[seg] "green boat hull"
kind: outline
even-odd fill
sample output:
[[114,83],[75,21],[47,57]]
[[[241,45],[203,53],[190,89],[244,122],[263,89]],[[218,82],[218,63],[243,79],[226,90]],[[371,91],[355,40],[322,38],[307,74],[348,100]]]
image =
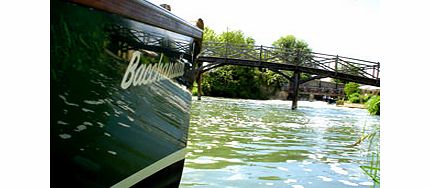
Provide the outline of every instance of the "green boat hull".
[[73,3],[54,0],[51,4],[51,23],[50,27],[51,39],[51,130],[51,187],[167,187],[179,185],[184,161],[190,115],[191,93],[185,88],[190,85],[183,76],[191,69],[194,38],[137,21],[112,13]]

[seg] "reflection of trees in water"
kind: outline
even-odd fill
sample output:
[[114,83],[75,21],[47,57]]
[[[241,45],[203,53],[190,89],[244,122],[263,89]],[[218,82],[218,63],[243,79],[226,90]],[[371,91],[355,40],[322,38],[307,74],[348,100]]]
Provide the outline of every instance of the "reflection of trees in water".
[[[107,34],[104,30],[104,26],[107,21],[104,16],[94,11],[54,1],[51,5],[56,8],[51,9],[51,76],[51,132],[53,168],[55,172],[65,172],[60,178],[65,178],[64,182],[69,182],[70,178],[74,178],[73,174],[79,174],[83,177],[89,178],[103,178],[104,184],[115,183],[118,177],[113,177],[115,170],[112,165],[103,165],[109,161],[113,164],[117,161],[111,161],[112,154],[107,153],[106,146],[110,134],[105,131],[109,118],[115,114],[113,109],[107,104],[112,102],[112,95],[118,91],[115,86],[116,80],[121,77],[117,62],[105,54],[105,46],[107,39]],[[67,139],[62,139],[57,135],[66,134],[71,136]],[[79,183],[79,179],[74,182]]]

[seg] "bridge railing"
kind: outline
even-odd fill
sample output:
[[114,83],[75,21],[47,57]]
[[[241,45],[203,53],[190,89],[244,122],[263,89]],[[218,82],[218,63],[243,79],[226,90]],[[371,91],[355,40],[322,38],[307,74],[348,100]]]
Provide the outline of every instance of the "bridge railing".
[[369,78],[378,79],[379,75],[380,66],[379,62],[375,62],[340,56],[300,50],[296,49],[285,49],[272,47],[225,43],[219,43],[207,42],[203,44],[203,49],[200,55],[202,57],[209,57],[229,59],[235,59],[262,62],[278,63],[324,70]]
[[330,70],[336,72],[348,74],[375,79],[379,78],[380,65],[379,62],[375,62],[353,58],[345,57],[336,55],[332,55],[314,52],[311,52],[311,57],[305,60],[312,62],[320,69]]

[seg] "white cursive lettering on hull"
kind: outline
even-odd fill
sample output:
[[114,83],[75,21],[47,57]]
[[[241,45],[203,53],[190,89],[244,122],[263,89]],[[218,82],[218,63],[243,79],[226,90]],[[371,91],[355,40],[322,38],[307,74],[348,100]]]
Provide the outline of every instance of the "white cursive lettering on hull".
[[[163,79],[167,79],[176,77],[184,75],[184,64],[180,63],[170,63],[160,64],[162,63],[154,64],[140,64],[140,60],[141,52],[135,51],[133,54],[125,73],[122,80],[121,84],[121,88],[126,89],[132,85],[137,86],[149,84]],[[161,58],[160,61],[161,63]]]

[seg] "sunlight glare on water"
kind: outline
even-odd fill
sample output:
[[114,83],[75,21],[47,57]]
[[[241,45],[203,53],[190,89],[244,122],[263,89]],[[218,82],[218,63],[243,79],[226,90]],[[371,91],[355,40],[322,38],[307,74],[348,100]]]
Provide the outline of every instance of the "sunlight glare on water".
[[367,133],[379,127],[379,116],[370,116],[365,109],[354,109],[337,107],[323,102],[313,102],[299,101],[299,106],[297,110],[291,110],[291,101],[269,100],[250,100],[203,97],[201,101],[193,100],[186,159],[180,187],[298,187],[313,188],[328,187],[332,188],[349,187],[371,187],[373,182],[359,167],[367,162],[367,147],[366,143],[355,146],[350,146],[362,135],[363,127]]

